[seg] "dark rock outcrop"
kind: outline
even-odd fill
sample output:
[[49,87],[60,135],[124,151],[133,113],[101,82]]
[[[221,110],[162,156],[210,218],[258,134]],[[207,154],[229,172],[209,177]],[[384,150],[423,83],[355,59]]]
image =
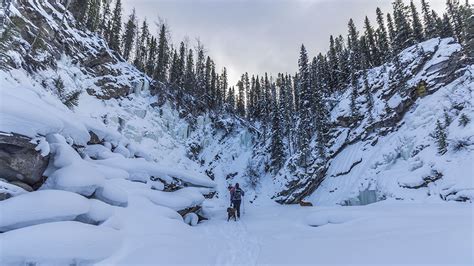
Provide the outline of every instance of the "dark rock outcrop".
[[30,142],[32,140],[27,137],[15,134],[0,134],[0,176],[10,182],[27,190],[32,189],[38,189],[44,181],[43,173],[48,165],[49,160],[49,156],[43,157],[39,152],[35,150],[36,145]]

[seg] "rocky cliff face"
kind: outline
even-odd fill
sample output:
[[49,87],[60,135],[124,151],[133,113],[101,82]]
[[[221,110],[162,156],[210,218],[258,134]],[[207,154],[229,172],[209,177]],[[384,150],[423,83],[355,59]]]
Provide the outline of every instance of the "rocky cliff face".
[[[367,71],[367,84],[360,78],[357,92],[359,96],[356,101],[357,115],[352,115],[349,104],[352,91],[349,87],[343,94],[334,96],[337,103],[332,107],[331,116],[332,128],[330,141],[327,146],[329,155],[326,161],[315,165],[305,174],[286,167],[279,174],[283,190],[277,193],[275,199],[284,203],[293,203],[307,197],[320,204],[356,204],[360,193],[370,190],[377,194],[377,200],[385,198],[416,199],[431,197],[453,200],[472,200],[473,187],[465,173],[473,171],[466,161],[455,163],[457,157],[474,158],[470,147],[473,143],[472,125],[460,126],[459,121],[463,115],[470,116],[473,104],[472,91],[474,85],[473,66],[463,56],[460,45],[449,39],[433,39],[406,49],[391,62]],[[442,121],[447,131],[450,144],[447,154],[442,155],[437,154],[436,141],[433,134],[437,120]],[[466,148],[460,150],[456,147],[460,141],[467,144]],[[457,189],[452,188],[452,184],[457,184]]]
[[35,1],[22,0],[11,3],[9,19],[5,23],[1,52],[2,67],[22,68],[32,74],[49,69],[58,70],[58,62],[63,57],[68,57],[72,64],[80,66],[79,70],[83,74],[89,76],[90,80],[77,83],[78,90],[84,90],[100,99],[107,99],[123,97],[131,93],[136,86],[145,82],[145,76],[133,67],[128,64],[114,51],[109,49],[103,40],[96,35],[86,30],[75,21],[71,13],[67,11],[61,1]]

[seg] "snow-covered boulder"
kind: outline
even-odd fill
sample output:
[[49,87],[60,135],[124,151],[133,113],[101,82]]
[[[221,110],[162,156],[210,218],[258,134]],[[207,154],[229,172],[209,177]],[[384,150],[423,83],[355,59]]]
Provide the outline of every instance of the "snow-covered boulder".
[[54,221],[74,220],[77,216],[89,212],[90,208],[90,203],[88,199],[75,193],[65,191],[53,190],[43,190],[22,194],[17,196],[0,202],[0,231],[6,231],[31,225]]
[[90,263],[99,261],[108,257],[118,250],[121,246],[122,239],[118,231],[107,227],[89,225],[73,221],[67,221],[63,222],[54,222],[36,225],[10,231],[0,235],[0,245],[1,249],[0,264],[4,265],[17,264],[22,264],[30,262],[37,262],[45,264],[66,265],[81,263]]

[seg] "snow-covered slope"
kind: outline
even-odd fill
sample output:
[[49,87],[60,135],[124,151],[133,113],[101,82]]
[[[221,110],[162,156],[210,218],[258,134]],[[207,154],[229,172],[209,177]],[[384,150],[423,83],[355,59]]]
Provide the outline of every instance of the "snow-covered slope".
[[[2,140],[0,147],[6,157],[1,157],[8,169],[2,169],[0,192],[4,200],[0,202],[0,237],[1,263],[26,263],[30,262],[55,263],[93,262],[104,259],[130,243],[127,234],[145,234],[156,226],[170,232],[187,230],[185,222],[195,224],[195,219],[182,219],[190,212],[199,212],[206,195],[215,191],[216,183],[204,173],[200,164],[188,158],[187,140],[191,134],[189,124],[167,102],[165,96],[156,95],[145,76],[110,50],[99,37],[80,28],[59,1],[15,1],[11,7],[10,24],[1,47],[0,90],[0,129]],[[45,162],[47,168],[34,177],[24,178],[28,173],[23,172],[26,161],[33,157],[16,157],[11,160],[7,157],[18,156],[17,150],[27,150],[26,156],[34,153],[39,162]],[[68,96],[77,91],[81,92],[76,105],[67,105]],[[18,251],[18,247],[32,241],[36,249]],[[199,128],[208,127],[204,118]]]
[[[470,64],[462,57],[461,46],[451,38],[433,39],[408,48],[399,54],[395,60],[367,72],[368,89],[364,85],[364,78],[360,77],[356,104],[359,115],[355,121],[351,115],[350,102],[352,91],[350,87],[341,95],[336,95],[337,104],[332,107],[331,120],[333,125],[332,138],[329,144],[329,159],[325,164],[314,169],[314,173],[295,179],[287,168],[281,171],[279,179],[283,185],[283,193],[278,194],[277,199],[284,202],[293,202],[305,197],[317,204],[361,204],[387,198],[414,200],[436,199],[443,200],[471,201],[474,197],[474,149],[474,128],[472,122],[465,125],[461,122],[463,115],[472,121],[474,97],[474,65]],[[448,141],[448,148],[445,154],[438,154],[438,149],[434,134],[437,120],[445,127]],[[373,109],[369,109],[369,101],[373,101]]]

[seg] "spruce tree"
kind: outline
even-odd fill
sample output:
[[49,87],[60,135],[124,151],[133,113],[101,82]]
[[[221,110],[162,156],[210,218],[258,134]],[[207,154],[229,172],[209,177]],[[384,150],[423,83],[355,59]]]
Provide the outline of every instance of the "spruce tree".
[[306,169],[310,160],[310,151],[311,129],[311,95],[310,72],[308,60],[308,56],[304,45],[301,46],[299,61],[298,60],[299,69],[298,76],[300,105],[299,116],[299,125],[298,130],[300,154],[300,158],[299,165],[304,167]]
[[390,49],[387,31],[385,25],[383,14],[381,10],[377,7],[376,11],[377,17],[377,21],[378,27],[376,31],[376,37],[377,49],[379,52],[380,56],[379,63],[384,63],[390,56]]
[[444,13],[443,16],[444,17],[440,20],[438,24],[438,28],[439,36],[443,38],[449,37],[453,37],[454,35],[453,29],[449,20],[447,13]]
[[204,95],[206,86],[205,71],[205,59],[204,48],[200,42],[199,40],[198,43],[196,47],[197,60],[196,61],[196,71],[195,69],[196,77],[196,90],[199,96]]
[[434,135],[435,139],[438,149],[438,153],[442,155],[443,154],[447,152],[447,135],[445,129],[439,120],[437,120],[436,125],[436,127]]
[[328,57],[329,64],[330,80],[329,84],[328,84],[332,91],[338,86],[339,82],[339,78],[340,72],[338,60],[337,52],[334,39],[332,35],[330,37],[330,46],[327,57]]
[[361,69],[366,69],[371,67],[372,65],[372,58],[370,52],[370,48],[369,48],[367,39],[365,35],[362,35],[360,38],[360,43],[359,45],[361,53]]
[[411,14],[412,18],[413,38],[418,42],[424,41],[422,40],[424,39],[423,32],[423,26],[419,17],[418,11],[417,10],[413,2],[413,0],[411,0],[410,5]]
[[453,31],[456,38],[459,43],[463,43],[463,34],[464,32],[462,16],[462,9],[459,0],[447,0],[446,2],[446,6],[448,17],[452,26]]
[[430,8],[429,3],[425,0],[421,0],[423,17],[424,25],[424,33],[427,39],[433,38],[436,37],[436,19],[433,15]]
[[396,54],[395,53],[394,50],[395,50],[397,45],[395,42],[396,36],[395,27],[391,16],[390,13],[387,13],[387,24],[388,32],[390,40],[390,43],[392,55]]
[[133,9],[131,15],[130,15],[128,20],[125,24],[125,31],[122,37],[122,55],[127,62],[130,58],[131,53],[132,55],[133,44],[135,40],[137,24],[136,20],[136,16],[135,9]]
[[336,38],[335,43],[335,47],[337,55],[339,67],[339,77],[337,86],[340,88],[344,87],[344,86],[348,81],[347,76],[350,75],[350,71],[349,52],[344,43],[344,38],[340,35]]
[[108,43],[109,43],[110,48],[120,53],[121,42],[120,41],[121,34],[122,28],[122,7],[121,0],[116,0],[116,4],[114,10],[113,9],[113,14],[111,22],[111,26],[110,30]]
[[[140,31],[136,39],[135,50],[135,55],[133,63],[136,68],[142,71],[146,71],[147,74],[150,75],[148,67],[148,55],[147,46],[151,51],[152,47],[149,46],[154,46],[153,49],[154,50],[152,55],[155,56],[156,52],[156,40],[152,35],[150,39],[150,35],[148,29],[148,25],[146,19],[145,19],[140,27]],[[155,63],[153,59],[153,65]]]
[[86,25],[89,30],[93,32],[94,32],[98,31],[100,23],[100,16],[101,0],[89,0],[89,6],[87,16],[87,20]]
[[373,105],[374,103],[373,96],[371,92],[367,76],[367,71],[364,71],[364,77],[363,75],[364,81],[364,90],[365,96],[367,103],[367,107],[368,119],[369,123],[372,123],[374,118],[373,115]]
[[356,117],[359,115],[358,111],[357,100],[359,96],[358,89],[358,84],[357,79],[354,74],[351,74],[351,80],[352,78],[351,85],[351,90],[352,90],[350,102],[350,107],[351,115],[352,117]]
[[237,84],[238,91],[237,104],[237,114],[238,114],[242,117],[246,116],[245,115],[245,89],[244,87],[245,77],[246,76],[242,75],[241,79]]
[[182,41],[180,44],[178,61],[177,68],[177,83],[179,87],[183,88],[184,86],[185,73],[186,61],[186,47],[184,42]]
[[244,84],[245,94],[245,110],[247,119],[249,119],[249,107],[251,103],[251,96],[250,92],[251,88],[249,76],[247,72],[244,75],[244,81],[243,79]]
[[464,27],[465,31],[464,36],[464,48],[466,56],[472,60],[474,60],[474,16],[473,7],[471,6],[465,6],[466,9],[464,17]]
[[195,82],[194,63],[193,49],[189,49],[187,56],[186,63],[186,67],[184,81],[184,87],[188,93],[190,93],[194,90]]
[[174,88],[178,87],[178,65],[179,63],[178,54],[175,49],[172,49],[170,55],[171,61],[170,59],[169,76],[168,81]]
[[275,173],[279,171],[283,165],[285,158],[283,142],[282,129],[281,125],[282,117],[280,111],[280,109],[275,98],[273,101],[273,109],[271,133],[270,157],[271,159],[270,164],[273,171]]
[[459,126],[461,126],[465,127],[470,121],[469,117],[464,113],[460,115],[459,122]]
[[228,82],[227,69],[224,67],[220,76],[220,94],[222,98],[223,103],[221,104],[225,105],[224,104],[227,100],[229,92],[228,89]]
[[233,113],[235,108],[235,91],[234,87],[230,87],[227,99],[227,111]]
[[[147,75],[151,76],[153,75],[154,67],[156,62],[157,48],[158,50],[157,44],[158,46],[157,42],[156,37],[152,36],[148,39],[146,46],[137,47],[137,49],[140,49],[140,59],[142,62],[139,64],[142,65],[144,61],[145,68],[144,70]],[[137,60],[133,61],[136,62]]]
[[[85,24],[87,22],[87,18],[89,7],[89,1],[87,0],[85,1],[72,1],[69,7],[69,8],[77,21],[83,24]],[[2,3],[3,5],[3,0]]]
[[406,48],[414,44],[413,31],[410,25],[408,13],[408,7],[404,4],[402,0],[394,0],[393,4],[394,24],[396,29],[395,40],[392,44],[395,43],[394,52],[397,53]]
[[349,53],[350,66],[354,72],[355,73],[356,71],[361,69],[361,55],[359,37],[359,32],[358,32],[354,23],[352,19],[350,19],[348,25],[348,43],[349,49],[350,55]]
[[162,22],[160,29],[159,37],[158,39],[158,43],[157,60],[155,69],[154,74],[154,78],[162,82],[166,82],[167,73],[169,64],[169,58],[170,58],[168,42],[167,35],[167,29],[166,25]]
[[220,92],[218,86],[218,76],[215,69],[215,65],[216,64],[212,63],[211,68],[211,75],[210,88],[212,97],[211,108],[215,109],[218,105],[220,101]]
[[208,102],[208,105],[211,106],[215,99],[213,94],[211,85],[212,73],[212,67],[213,63],[210,57],[208,56],[207,56],[205,65],[204,78],[204,86],[206,98]]
[[364,23],[366,44],[368,47],[368,51],[367,55],[368,57],[366,59],[371,67],[373,66],[377,66],[381,64],[381,57],[378,49],[376,43],[376,39],[374,31],[367,16],[366,15]]
[[108,0],[102,0],[103,2],[103,8],[99,26],[101,35],[105,40],[109,40],[111,20],[110,17],[110,1]]

